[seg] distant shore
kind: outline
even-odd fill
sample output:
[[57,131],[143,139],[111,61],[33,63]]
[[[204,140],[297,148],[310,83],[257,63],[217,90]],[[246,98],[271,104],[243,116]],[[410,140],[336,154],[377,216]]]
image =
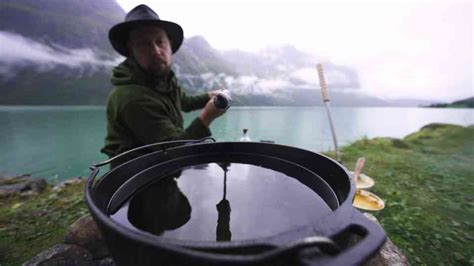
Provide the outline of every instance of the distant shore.
[[474,97],[469,97],[471,98],[463,99],[464,100],[455,101],[451,103],[440,103],[432,104],[425,107],[438,108],[474,108]]

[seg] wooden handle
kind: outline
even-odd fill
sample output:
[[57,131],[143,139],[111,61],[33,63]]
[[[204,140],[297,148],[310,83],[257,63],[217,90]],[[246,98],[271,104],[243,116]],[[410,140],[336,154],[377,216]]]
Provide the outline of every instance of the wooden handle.
[[358,178],[365,163],[365,159],[364,157],[360,157],[357,162],[356,165],[354,172],[354,182],[357,183],[358,179]]
[[330,100],[327,86],[324,75],[324,71],[322,65],[323,64],[317,64],[317,68],[320,84],[323,100],[325,102]]

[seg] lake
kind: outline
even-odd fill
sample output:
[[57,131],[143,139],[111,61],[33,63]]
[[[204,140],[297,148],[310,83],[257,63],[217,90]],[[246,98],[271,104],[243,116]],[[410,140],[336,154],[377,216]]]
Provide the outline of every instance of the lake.
[[[35,176],[43,177],[54,182],[78,176],[88,176],[89,166],[107,158],[99,152],[103,144],[106,130],[105,107],[91,106],[0,106],[0,172],[12,175],[29,173]],[[290,145],[317,152],[332,150],[333,145],[325,107],[232,107],[226,114],[211,125],[213,136],[217,141],[237,141],[242,135],[242,128],[249,129],[248,134],[253,141],[270,140],[279,144]],[[333,107],[331,111],[335,126],[339,146],[346,145],[363,137],[390,137],[401,138],[420,129],[424,125],[435,122],[458,124],[466,126],[474,124],[474,109],[468,109],[367,107],[353,108]],[[197,116],[198,112],[185,113],[185,125],[187,125]]]

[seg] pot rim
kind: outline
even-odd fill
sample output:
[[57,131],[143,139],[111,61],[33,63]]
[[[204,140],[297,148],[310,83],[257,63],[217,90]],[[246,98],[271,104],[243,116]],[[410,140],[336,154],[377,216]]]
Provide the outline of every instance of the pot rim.
[[[94,180],[99,171],[101,164],[97,164],[91,167],[92,172],[85,187],[86,201],[90,211],[95,219],[118,234],[128,239],[177,254],[186,254],[186,256],[208,260],[225,262],[231,259],[245,259],[240,255],[233,255],[212,253],[221,250],[257,247],[264,249],[272,249],[277,251],[282,248],[299,248],[301,241],[309,241],[308,237],[316,235],[329,238],[342,230],[354,224],[361,226],[368,234],[377,229],[373,229],[371,224],[367,225],[365,221],[360,221],[359,212],[352,207],[352,201],[356,190],[354,181],[346,168],[335,160],[325,155],[295,147],[270,143],[246,142],[220,142],[216,143],[194,143],[153,152],[133,159],[105,173],[99,182]],[[320,218],[316,221],[327,228],[322,229],[315,226],[315,222],[304,226],[289,230],[274,236],[261,238],[240,240],[228,242],[186,241],[162,237],[140,230],[132,230],[113,220],[96,205],[93,195],[98,184],[102,183],[111,172],[117,171],[125,165],[142,160],[148,156],[170,154],[176,151],[182,151],[186,149],[196,149],[223,146],[233,147],[257,146],[267,149],[278,149],[295,151],[318,157],[318,160],[322,160],[341,170],[349,185],[349,191],[337,208],[327,215]],[[253,261],[265,260],[266,256],[270,256],[271,250],[258,255],[249,255],[245,256]],[[376,232],[378,236],[380,242],[380,232]]]

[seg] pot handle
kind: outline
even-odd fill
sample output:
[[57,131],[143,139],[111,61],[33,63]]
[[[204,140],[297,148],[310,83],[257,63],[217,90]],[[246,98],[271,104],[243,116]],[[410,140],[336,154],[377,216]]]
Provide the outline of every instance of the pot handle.
[[153,147],[164,146],[159,150],[163,151],[167,149],[166,145],[171,145],[175,144],[188,145],[202,142],[211,141],[216,142],[215,138],[210,137],[206,137],[201,139],[195,140],[178,140],[159,142],[141,146],[124,152],[106,160],[92,165],[90,167],[91,173],[89,176],[89,180],[91,180],[91,184],[93,184],[96,177],[102,166],[109,164],[114,161],[128,154],[141,150]]
[[333,256],[325,256],[321,258],[317,258],[313,261],[310,260],[309,265],[359,265],[363,263],[373,255],[386,241],[386,235],[384,230],[376,223],[372,221],[357,210],[353,208],[352,211],[351,217],[345,225],[342,230],[340,230],[332,237],[337,239],[337,235],[345,232],[349,233],[346,236],[353,234],[361,238],[354,244],[342,249],[342,252]]
[[[94,167],[100,167],[110,163],[113,161],[126,155],[137,151],[152,147],[160,146],[164,146],[168,144],[179,144],[186,145],[193,144],[210,140],[214,142],[216,142],[215,138],[210,137],[206,137],[198,140],[178,140],[159,142],[145,145],[126,151],[111,158],[107,160],[92,165],[91,168]],[[167,148],[163,148],[160,150],[164,150]]]
[[[275,245],[276,243],[255,242],[240,248],[264,247],[269,249],[261,253],[255,254],[224,255],[218,252],[220,248],[215,249],[211,248],[204,249],[198,248],[190,248],[195,251],[208,251],[205,253],[200,253],[201,259],[205,257],[223,264],[249,264],[264,264],[266,265],[285,257],[294,256],[303,265],[328,265],[332,266],[347,265],[360,265],[363,263],[382,246],[386,239],[384,230],[374,222],[371,221],[357,210],[352,209],[346,217],[348,217],[342,226],[334,227],[334,234],[330,238],[322,236],[310,236],[281,245]],[[346,232],[358,235],[362,237],[358,242],[351,246],[345,247],[339,244],[338,235]],[[313,247],[318,247],[322,253],[310,253],[302,254],[301,252]]]
[[[336,243],[329,238],[322,236],[312,236],[290,242],[290,243],[280,246],[276,246],[266,243],[257,242],[249,244],[244,247],[237,247],[232,250],[238,253],[238,255],[221,254],[223,250],[229,252],[229,249],[223,248],[217,248],[213,249],[205,248],[189,248],[193,251],[192,256],[199,256],[203,265],[207,261],[212,261],[216,264],[243,265],[271,265],[273,262],[285,257],[294,256],[294,254],[307,248],[312,248],[316,247],[328,254],[336,254],[340,251]],[[245,249],[260,248],[269,249],[257,254],[247,254],[239,253],[240,248]],[[199,253],[193,253],[197,251]],[[208,253],[210,252],[216,252],[214,253]]]

